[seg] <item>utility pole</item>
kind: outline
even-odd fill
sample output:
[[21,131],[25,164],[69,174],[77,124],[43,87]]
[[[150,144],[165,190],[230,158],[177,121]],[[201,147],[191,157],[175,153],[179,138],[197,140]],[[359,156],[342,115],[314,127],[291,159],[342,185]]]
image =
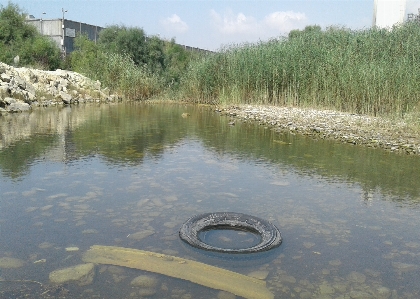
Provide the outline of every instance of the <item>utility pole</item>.
[[[41,35],[43,35],[43,19],[41,16],[40,21],[40,27]],[[43,11],[42,15],[46,15],[45,11],[44,13]]]
[[66,55],[66,51],[64,42],[65,34],[64,16],[64,15],[67,11],[66,9],[65,11],[63,7],[62,9],[62,37],[61,41],[62,51],[63,59]]

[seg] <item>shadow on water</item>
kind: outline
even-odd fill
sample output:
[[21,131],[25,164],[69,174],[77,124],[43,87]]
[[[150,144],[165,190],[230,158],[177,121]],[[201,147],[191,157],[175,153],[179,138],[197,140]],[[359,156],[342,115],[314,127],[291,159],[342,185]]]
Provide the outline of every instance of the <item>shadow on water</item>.
[[[419,156],[403,156],[380,150],[361,147],[324,140],[314,140],[308,137],[298,136],[287,133],[277,133],[270,129],[250,123],[241,123],[237,121],[235,125],[229,125],[230,119],[213,112],[211,107],[168,104],[151,104],[130,103],[115,105],[83,106],[60,109],[40,109],[26,115],[10,115],[0,118],[1,129],[0,168],[4,176],[16,179],[28,173],[32,161],[45,158],[70,163],[85,157],[94,155],[102,158],[110,164],[121,165],[140,165],[146,157],[159,160],[163,153],[188,139],[198,140],[207,148],[220,154],[229,154],[258,163],[274,164],[281,168],[288,169],[302,175],[316,176],[360,184],[365,192],[367,200],[370,193],[378,191],[391,196],[393,200],[407,201],[418,204],[420,186],[417,182],[420,160]],[[182,113],[189,113],[188,117],[182,117]]]
[[183,243],[181,247],[185,255],[208,264],[226,268],[241,272],[241,269],[248,269],[257,267],[261,265],[268,264],[272,262],[283,252],[284,248],[284,244],[276,248],[263,252],[247,254],[235,254],[223,253],[208,251],[203,250],[195,248]]

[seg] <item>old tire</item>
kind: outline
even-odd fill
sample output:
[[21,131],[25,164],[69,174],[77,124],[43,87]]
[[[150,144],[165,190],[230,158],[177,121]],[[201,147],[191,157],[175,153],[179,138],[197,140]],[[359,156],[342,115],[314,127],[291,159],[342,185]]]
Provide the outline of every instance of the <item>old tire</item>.
[[[266,251],[279,246],[281,244],[282,240],[281,234],[277,227],[265,220],[252,216],[244,214],[231,212],[218,212],[214,213],[207,213],[194,216],[187,220],[182,226],[179,233],[181,239],[192,246],[197,248],[210,251],[226,253],[254,253]],[[202,241],[199,236],[200,232],[214,229],[226,229],[239,230],[254,233],[260,235],[260,242],[257,244],[251,247],[235,249],[218,247],[210,245]]]

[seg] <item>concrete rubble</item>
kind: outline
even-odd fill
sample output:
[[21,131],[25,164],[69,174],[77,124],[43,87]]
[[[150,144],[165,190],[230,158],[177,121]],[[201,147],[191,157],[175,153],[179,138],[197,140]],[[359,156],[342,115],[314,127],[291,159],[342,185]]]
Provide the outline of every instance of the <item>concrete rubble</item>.
[[28,111],[34,107],[40,106],[67,105],[79,103],[94,102],[113,102],[122,99],[117,95],[111,94],[107,88],[102,88],[100,81],[94,81],[80,74],[70,71],[63,70],[47,71],[22,67],[16,68],[0,62],[0,114],[4,113]]

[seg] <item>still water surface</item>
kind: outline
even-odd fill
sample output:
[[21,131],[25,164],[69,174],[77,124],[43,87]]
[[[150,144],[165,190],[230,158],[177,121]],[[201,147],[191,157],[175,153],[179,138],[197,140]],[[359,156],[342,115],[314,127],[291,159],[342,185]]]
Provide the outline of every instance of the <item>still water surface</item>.
[[[259,125],[238,122],[229,127],[229,118],[217,114],[207,107],[161,104],[149,105],[129,104],[72,107],[36,110],[29,114],[0,116],[0,258],[17,258],[21,264],[15,268],[0,264],[0,292],[33,292],[32,296],[42,298],[38,284],[20,283],[15,280],[34,280],[48,285],[50,271],[80,264],[82,255],[91,245],[111,245],[153,251],[195,260],[244,274],[256,272],[263,276],[275,298],[420,298],[420,171],[420,157],[393,155],[384,151],[278,133]],[[192,248],[179,240],[178,231],[183,222],[195,214],[217,211],[229,211],[249,214],[269,220],[279,228],[284,241],[280,247],[261,255],[233,256],[215,255]],[[149,298],[232,298],[227,294],[182,280],[128,268],[98,265],[93,283],[82,287],[68,283],[69,298],[141,298],[142,290],[130,285],[131,280],[140,275],[150,275],[158,282]],[[231,231],[219,231],[209,236],[207,240],[219,246],[234,247],[243,242],[255,242],[252,236],[238,235]],[[70,247],[78,247],[79,251],[65,251]],[[184,113],[189,113],[190,117],[180,117]]]

